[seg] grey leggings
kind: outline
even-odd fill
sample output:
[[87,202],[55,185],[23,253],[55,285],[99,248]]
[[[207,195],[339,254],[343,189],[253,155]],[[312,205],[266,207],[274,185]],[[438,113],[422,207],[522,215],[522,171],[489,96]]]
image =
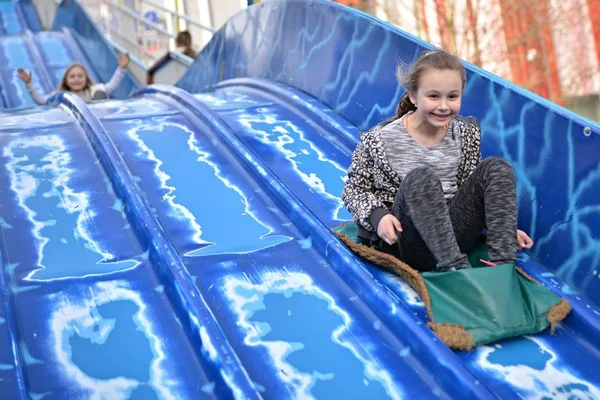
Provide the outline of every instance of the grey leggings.
[[487,241],[490,261],[497,263],[516,262],[517,241],[516,237],[517,221],[517,204],[514,172],[512,168],[505,160],[492,156],[482,161],[468,179],[462,184],[453,198],[447,202],[444,197],[440,181],[431,169],[424,167],[417,168],[408,173],[402,181],[391,210],[394,215],[400,220],[403,230],[398,236],[398,243],[391,246],[380,239],[378,244],[381,250],[394,255],[418,270],[427,271],[437,267],[444,270],[452,268],[458,269],[470,266],[465,253],[475,242],[486,227],[488,231]]

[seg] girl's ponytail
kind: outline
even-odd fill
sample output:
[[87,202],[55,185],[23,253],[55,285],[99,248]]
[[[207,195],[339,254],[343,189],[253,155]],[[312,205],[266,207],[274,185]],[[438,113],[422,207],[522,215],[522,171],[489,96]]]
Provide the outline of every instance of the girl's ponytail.
[[416,106],[411,102],[407,91],[401,98],[397,108],[396,117],[396,119],[398,119],[410,112],[412,112],[416,110]]

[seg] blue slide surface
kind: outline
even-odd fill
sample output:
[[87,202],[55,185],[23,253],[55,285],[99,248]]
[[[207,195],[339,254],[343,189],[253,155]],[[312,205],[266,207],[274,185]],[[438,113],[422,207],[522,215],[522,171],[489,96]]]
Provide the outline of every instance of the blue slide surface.
[[0,1],[2,63],[0,81],[4,111],[0,113],[0,389],[2,399],[229,399],[378,399],[431,398],[454,399],[600,399],[600,184],[600,127],[470,64],[462,114],[477,116],[483,127],[483,156],[504,156],[514,167],[518,178],[520,228],[530,232],[537,244],[530,252],[519,254],[519,265],[530,275],[570,302],[573,310],[554,332],[506,340],[466,352],[451,351],[428,329],[425,308],[417,294],[401,279],[354,256],[332,233],[330,228],[352,219],[339,198],[359,132],[392,115],[403,89],[394,81],[397,59],[407,62],[430,45],[372,17],[329,1],[263,1],[235,15],[220,29],[176,87],[156,85],[139,89],[130,79],[112,100],[86,104],[73,94],[57,94],[45,107],[33,107],[13,69],[22,66],[33,71],[38,86],[48,93],[55,89],[64,70],[72,62],[84,62],[97,82],[108,80],[117,60],[75,0],[62,1],[52,32],[40,32],[28,1]]

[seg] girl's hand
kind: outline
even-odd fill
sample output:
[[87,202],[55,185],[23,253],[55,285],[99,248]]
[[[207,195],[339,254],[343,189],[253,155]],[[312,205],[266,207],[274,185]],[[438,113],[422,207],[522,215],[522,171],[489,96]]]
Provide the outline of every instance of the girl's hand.
[[119,57],[118,64],[120,68],[124,69],[128,66],[130,59],[128,53],[126,53]]
[[533,246],[534,242],[533,241],[524,231],[518,230],[517,231],[517,240],[518,250],[529,249]]
[[393,214],[387,214],[380,219],[377,228],[377,233],[380,238],[390,245],[396,243],[398,239],[396,231],[402,232],[402,227],[400,222]]
[[29,73],[22,68],[18,68],[17,70],[19,78],[26,84],[28,84],[31,82],[32,78],[32,74],[30,71]]

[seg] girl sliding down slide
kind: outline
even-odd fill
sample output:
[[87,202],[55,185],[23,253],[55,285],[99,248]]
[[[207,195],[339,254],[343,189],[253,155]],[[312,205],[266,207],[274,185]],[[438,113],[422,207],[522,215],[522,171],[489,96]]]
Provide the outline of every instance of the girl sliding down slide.
[[87,103],[96,100],[107,99],[110,94],[117,90],[124,78],[126,73],[126,69],[129,63],[129,58],[128,54],[124,54],[119,58],[118,67],[109,82],[105,84],[93,84],[85,67],[81,64],[71,64],[65,71],[56,92],[46,95],[41,94],[40,90],[32,81],[32,73],[28,72],[21,68],[17,70],[19,78],[24,82],[29,93],[34,102],[39,105],[45,104],[49,98],[57,92],[64,91],[74,93]]

